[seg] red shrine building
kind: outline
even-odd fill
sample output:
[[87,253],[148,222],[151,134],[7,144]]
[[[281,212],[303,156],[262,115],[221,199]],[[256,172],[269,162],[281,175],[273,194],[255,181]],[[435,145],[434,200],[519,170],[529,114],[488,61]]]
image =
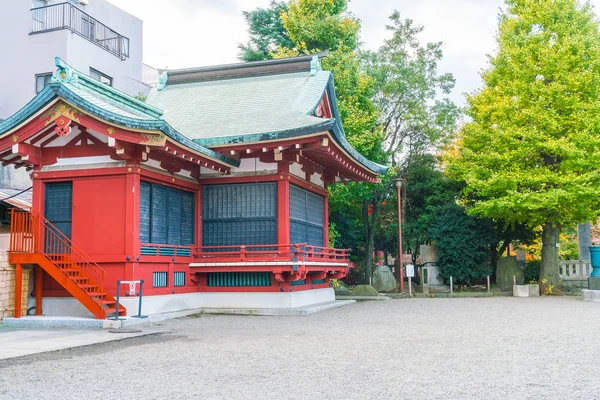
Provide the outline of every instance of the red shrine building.
[[[349,250],[328,247],[328,185],[350,181],[375,182],[385,168],[366,159],[347,142],[340,119],[331,73],[321,69],[319,55],[164,72],[144,103],[78,72],[58,58],[52,82],[17,113],[0,123],[0,159],[3,164],[29,170],[33,181],[31,212],[13,211],[11,222],[10,262],[17,265],[17,277],[22,267],[34,266],[35,314],[85,316],[103,319],[116,313],[117,290],[122,298],[118,315],[134,315],[137,311],[137,298],[124,297],[127,287],[118,287],[117,281],[143,280],[143,313],[157,313],[199,308],[292,308],[335,300],[328,281],[347,275]],[[22,282],[17,278],[15,310],[20,310]]]

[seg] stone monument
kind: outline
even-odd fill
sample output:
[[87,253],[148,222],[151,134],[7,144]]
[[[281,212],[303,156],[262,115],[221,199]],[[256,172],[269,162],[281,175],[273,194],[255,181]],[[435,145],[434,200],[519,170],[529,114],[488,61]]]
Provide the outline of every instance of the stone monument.
[[431,245],[420,245],[420,258],[421,262],[420,283],[423,293],[436,292],[444,292],[449,291],[449,287],[445,285],[440,275],[440,268],[437,264],[438,260],[435,246]]
[[513,290],[513,286],[516,278],[516,285],[524,285],[524,271],[515,256],[510,256],[498,260],[496,271],[496,285],[504,291],[509,290]]
[[375,269],[373,278],[373,287],[379,292],[388,292],[392,291],[397,288],[397,282],[391,270],[388,266],[377,266]]
[[591,222],[587,222],[582,224],[578,224],[578,233],[579,255],[579,260],[590,260],[590,247],[592,246],[591,235]]

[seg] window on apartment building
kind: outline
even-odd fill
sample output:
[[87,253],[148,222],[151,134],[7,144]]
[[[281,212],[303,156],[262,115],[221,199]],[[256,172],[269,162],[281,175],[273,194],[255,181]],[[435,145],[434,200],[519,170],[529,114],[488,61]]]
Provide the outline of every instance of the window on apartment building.
[[45,87],[47,85],[50,83],[52,77],[52,73],[46,73],[42,74],[38,74],[35,76],[36,94],[42,91]]
[[95,40],[96,36],[96,21],[86,14],[82,14],[81,21],[81,32],[84,36],[93,41]]
[[91,77],[96,80],[109,86],[112,86],[113,80],[113,78],[95,69],[91,68],[90,69],[90,77]]
[[124,37],[122,39],[122,44],[123,48],[122,49],[122,53],[125,57],[129,57],[129,47],[130,43],[128,38]]
[[184,245],[193,245],[194,215],[194,194],[162,185],[146,182],[141,182],[140,187],[140,239],[141,243]]
[[38,0],[34,0],[32,5],[35,10],[32,11],[33,20],[33,24],[32,29],[34,32],[41,31],[46,29],[46,20],[47,8],[40,8],[47,6],[47,1]]

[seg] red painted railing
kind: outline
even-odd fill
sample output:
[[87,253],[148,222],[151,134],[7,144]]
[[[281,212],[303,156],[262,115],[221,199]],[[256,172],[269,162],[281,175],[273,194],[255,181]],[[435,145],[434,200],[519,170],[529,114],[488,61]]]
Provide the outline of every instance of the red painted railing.
[[104,293],[105,271],[58,229],[40,214],[34,211],[29,212],[13,210],[11,212],[10,252],[18,254],[43,254],[57,266],[62,269],[69,275],[68,270],[73,269],[81,269],[97,283],[98,287],[94,293]]
[[314,246],[303,244],[288,244],[280,245],[276,244],[262,245],[220,246],[203,246],[195,248],[192,256],[200,262],[244,262],[277,261],[292,261],[325,262],[348,263],[349,249],[337,249]]

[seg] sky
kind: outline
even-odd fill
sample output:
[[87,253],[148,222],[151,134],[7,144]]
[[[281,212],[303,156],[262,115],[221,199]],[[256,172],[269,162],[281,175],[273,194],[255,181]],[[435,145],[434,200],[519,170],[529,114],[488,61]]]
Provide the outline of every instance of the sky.
[[[487,65],[487,54],[493,54],[496,46],[495,37],[497,26],[497,16],[503,4],[503,0],[349,0],[349,10],[361,20],[361,40],[365,49],[377,50],[388,35],[385,28],[390,14],[397,9],[403,18],[409,18],[425,28],[420,37],[421,43],[443,41],[444,58],[438,67],[441,73],[452,73],[456,79],[456,86],[450,98],[458,104],[464,105],[464,94],[472,92],[481,85],[480,73]],[[108,0],[113,4],[144,21],[144,63],[157,68],[185,68],[237,62],[238,44],[248,40],[247,26],[241,12],[260,7],[268,7],[270,0]],[[592,0],[596,10],[600,10],[600,0]]]

